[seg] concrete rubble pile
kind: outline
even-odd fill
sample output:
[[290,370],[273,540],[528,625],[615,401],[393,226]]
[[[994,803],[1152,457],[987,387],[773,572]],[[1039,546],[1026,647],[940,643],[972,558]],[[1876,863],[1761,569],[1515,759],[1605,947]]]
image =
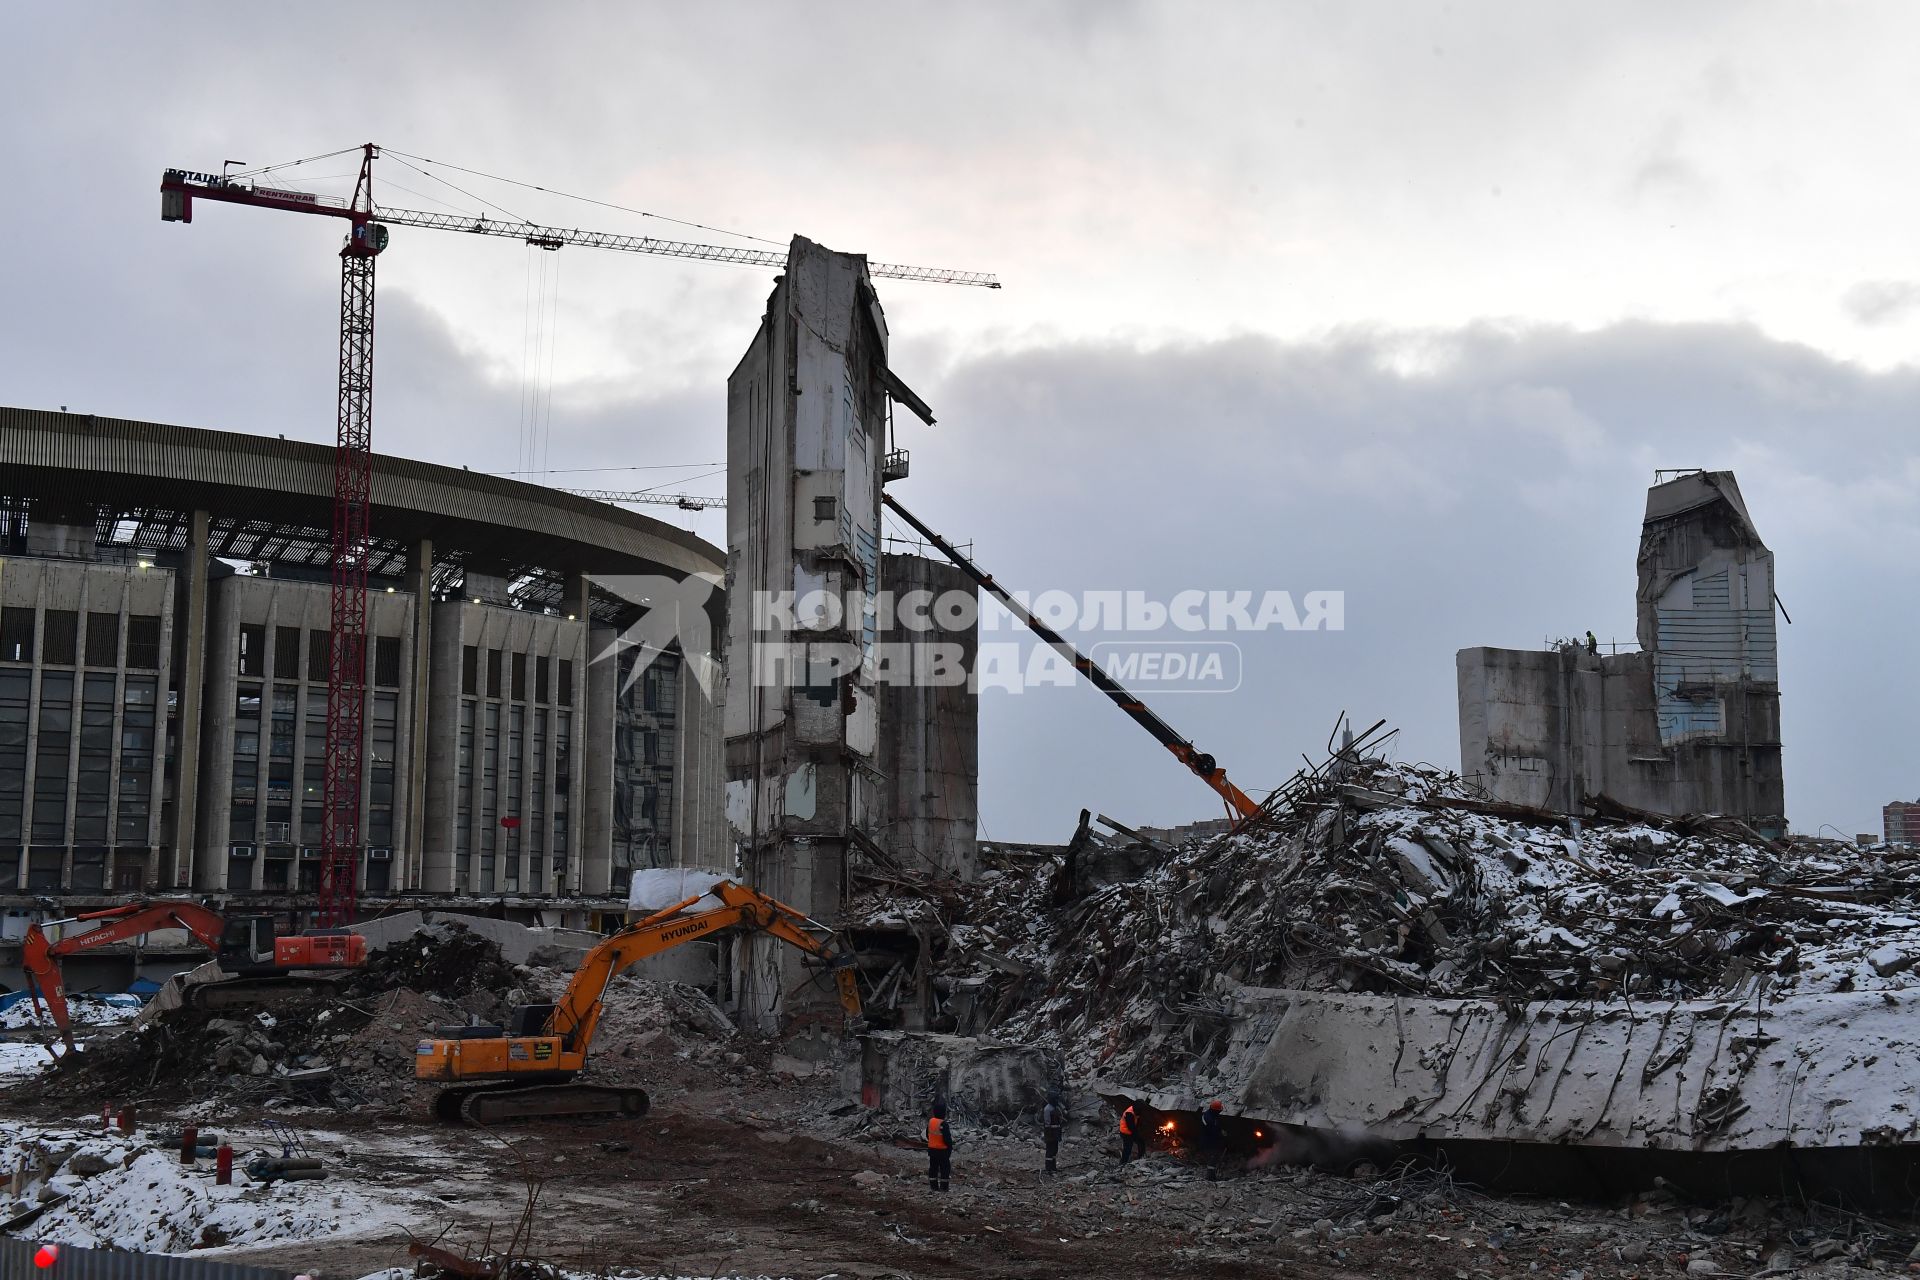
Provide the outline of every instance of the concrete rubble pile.
[[1830,841],[1766,841],[1735,824],[1622,818],[1575,823],[1557,815],[1486,802],[1442,770],[1368,761],[1320,778],[1234,835],[1169,851],[1142,874],[1076,896],[1059,862],[986,874],[964,923],[953,925],[938,987],[978,1014],[965,1029],[1058,1046],[1076,1071],[1150,1081],[1224,1049],[1230,990],[1247,987],[1436,998],[1475,997],[1513,1006],[1535,1000],[1779,999],[1786,996],[1904,989],[1920,984],[1920,860]]
[[[407,1107],[421,1097],[412,1075],[418,1042],[435,1027],[476,1023],[502,1024],[512,1006],[558,1000],[570,977],[566,971],[536,964],[507,964],[494,940],[441,922],[372,952],[367,964],[321,993],[280,997],[257,1009],[199,1010],[176,1006],[126,1031],[93,1039],[74,1064],[18,1086],[18,1096],[51,1099],[211,1096],[259,1103],[387,1110]],[[657,1068],[664,1059],[723,1074],[743,1068],[746,1059],[719,1044],[734,1028],[705,995],[693,988],[623,975],[608,986],[594,1071],[609,1079]]]

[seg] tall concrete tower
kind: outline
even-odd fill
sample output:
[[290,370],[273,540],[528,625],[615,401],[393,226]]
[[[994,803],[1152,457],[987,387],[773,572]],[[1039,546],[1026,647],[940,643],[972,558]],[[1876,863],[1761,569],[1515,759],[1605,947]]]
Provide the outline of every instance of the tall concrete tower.
[[[944,683],[916,679],[883,684],[879,755],[883,778],[877,842],[903,866],[970,882],[978,876],[978,693],[965,679]],[[973,600],[977,590],[972,579],[954,565],[911,554],[887,554],[882,561],[887,590],[897,603],[918,593],[931,600],[953,592]],[[881,642],[898,646],[946,645],[958,658],[953,665],[966,674],[976,670],[979,646],[978,620],[970,615],[964,624],[949,625],[929,617],[927,630],[916,630],[905,624],[897,607]]]
[[1703,471],[1682,474],[1649,489],[1638,554],[1637,628],[1640,652],[1602,655],[1574,643],[1543,651],[1466,648],[1456,654],[1463,777],[1484,787],[1493,798],[1574,813],[1608,801],[1665,814],[1719,814],[1740,818],[1769,836],[1786,831],[1781,754],[1779,670],[1774,618],[1774,565],[1731,472]]
[[[832,919],[843,901],[852,833],[872,831],[877,813],[878,701],[873,662],[877,615],[858,601],[880,589],[880,500],[887,428],[887,327],[862,256],[836,253],[797,236],[757,333],[728,383],[728,625],[724,720],[728,818],[749,884],[822,919]],[[742,940],[734,958],[741,1017],[759,1030],[839,1018],[832,989],[794,950],[762,936]]]

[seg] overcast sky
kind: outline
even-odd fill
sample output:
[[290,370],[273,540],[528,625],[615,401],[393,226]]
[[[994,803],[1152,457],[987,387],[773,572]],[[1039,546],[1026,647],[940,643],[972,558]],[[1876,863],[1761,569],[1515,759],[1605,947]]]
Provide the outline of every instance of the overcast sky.
[[[1914,571],[1920,540],[1918,181],[1920,9],[1905,4],[1327,4],[789,5],[106,5],[17,7],[0,50],[0,146],[12,190],[0,340],[0,402],[331,440],[337,319],[337,228],[330,222],[202,204],[191,227],[159,222],[159,171],[292,161],[364,142],[780,243],[793,232],[879,260],[995,271],[1001,292],[883,281],[897,371],[934,405],[940,425],[904,431],[915,469],[898,496],[1009,584],[1064,589],[1344,589],[1347,631],[1262,637],[1235,696],[1168,696],[1159,708],[1251,789],[1271,786],[1325,741],[1338,712],[1399,725],[1402,756],[1457,766],[1454,650],[1585,632],[1632,640],[1637,524],[1656,467],[1733,468],[1778,565],[1788,813],[1797,829],[1878,830],[1881,803],[1915,796]],[[564,251],[401,228],[380,264],[376,448],[477,469],[513,470],[524,453],[529,385],[539,387],[553,482],[723,492],[709,465],[724,457],[724,379],[755,328],[771,277],[721,265]],[[1088,689],[990,696],[982,709],[982,816],[988,836],[1064,840],[1082,805],[1142,823],[1210,816],[1212,797]],[[438,168],[381,161],[375,195],[390,206],[506,212],[572,226],[751,244]],[[340,158],[275,175],[291,186],[343,192],[350,163]],[[676,518],[719,540],[718,514]]]

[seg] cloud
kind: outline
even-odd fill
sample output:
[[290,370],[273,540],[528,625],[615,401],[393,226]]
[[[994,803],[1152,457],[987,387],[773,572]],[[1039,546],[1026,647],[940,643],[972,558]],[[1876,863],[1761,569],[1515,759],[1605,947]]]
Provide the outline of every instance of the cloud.
[[1879,280],[1860,282],[1848,289],[1842,300],[1843,306],[1860,324],[1873,326],[1893,323],[1908,317],[1920,302],[1920,282]]

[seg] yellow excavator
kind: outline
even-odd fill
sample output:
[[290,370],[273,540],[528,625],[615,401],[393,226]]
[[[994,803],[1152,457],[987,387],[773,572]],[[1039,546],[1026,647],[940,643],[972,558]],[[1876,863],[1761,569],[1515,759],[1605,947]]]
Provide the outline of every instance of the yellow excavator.
[[[679,945],[731,929],[763,931],[819,958],[837,985],[839,998],[850,1020],[858,1022],[863,1013],[852,956],[833,947],[830,932],[799,911],[750,888],[723,879],[707,891],[632,923],[586,953],[560,1001],[514,1008],[506,1026],[442,1027],[417,1046],[415,1079],[448,1084],[435,1098],[435,1112],[442,1120],[486,1124],[525,1119],[570,1116],[641,1116],[650,1101],[642,1088],[573,1083],[585,1066],[602,1010],[605,990],[613,977],[642,960]],[[722,905],[689,911],[710,896]]]

